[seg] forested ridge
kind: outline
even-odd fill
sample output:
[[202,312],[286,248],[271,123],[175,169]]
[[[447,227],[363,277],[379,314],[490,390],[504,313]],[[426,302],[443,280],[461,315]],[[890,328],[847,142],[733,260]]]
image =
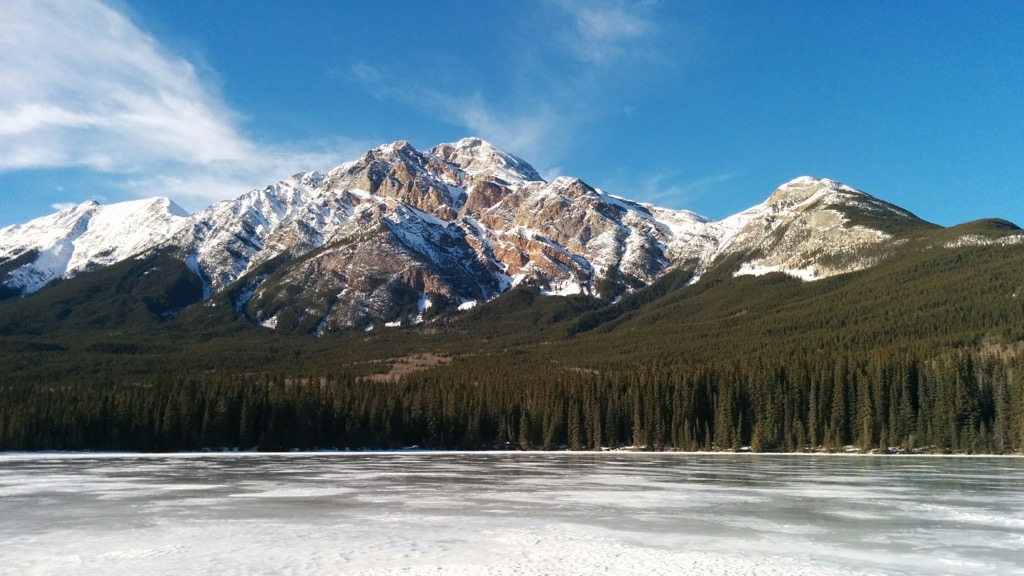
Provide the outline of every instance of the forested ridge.
[[[684,269],[612,304],[581,297],[545,297],[535,289],[518,289],[470,312],[441,318],[417,328],[327,335],[323,337],[282,336],[211,318],[228,313],[221,307],[183,313],[174,319],[142,317],[117,325],[80,318],[53,331],[30,333],[12,328],[12,318],[25,322],[27,308],[9,301],[0,306],[0,371],[0,450],[80,449],[162,451],[231,448],[249,449],[446,448],[721,450],[787,451],[844,449],[1019,453],[1024,445],[1024,255],[1018,246],[967,247],[909,252],[864,271],[806,284],[780,274],[734,278],[727,264],[690,285]],[[419,352],[445,357],[446,361],[387,380],[380,376]],[[61,299],[60,285],[31,298]]]

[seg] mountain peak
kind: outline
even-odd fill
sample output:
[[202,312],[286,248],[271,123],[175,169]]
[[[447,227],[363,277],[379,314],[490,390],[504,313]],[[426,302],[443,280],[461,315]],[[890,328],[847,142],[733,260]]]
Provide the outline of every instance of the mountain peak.
[[846,195],[870,197],[870,195],[833,179],[812,177],[813,176],[800,176],[780,185],[766,200],[765,205],[775,208],[787,208],[801,204],[816,196],[830,192],[835,192]]
[[802,175],[792,179],[780,185],[780,188],[795,187],[811,185],[820,182],[834,182],[833,180],[806,175]]
[[543,179],[531,165],[522,159],[505,151],[478,137],[467,137],[453,143],[439,144],[428,151],[447,163],[455,165],[470,174],[488,176],[500,179],[509,183],[516,182],[543,181]]
[[394,162],[396,161],[408,164],[422,164],[422,153],[406,140],[398,140],[393,142],[381,145],[366,152],[358,162],[368,163],[381,161],[386,162]]
[[495,148],[490,143],[478,137],[473,136],[469,136],[463,138],[452,144],[455,148],[461,148],[488,147]]
[[386,154],[394,154],[413,153],[418,152],[407,140],[398,140],[391,143],[381,145],[376,150]]
[[189,212],[184,209],[168,197],[159,196],[153,198],[148,201],[152,210],[159,211],[163,211],[172,216],[184,218],[190,216]]
[[[56,212],[48,216],[43,216],[42,219],[50,218],[69,217],[77,218],[94,211],[102,205],[94,199],[89,199],[77,204],[70,204],[61,208]],[[25,224],[31,224],[31,223],[31,222]],[[20,226],[16,224],[15,226]]]

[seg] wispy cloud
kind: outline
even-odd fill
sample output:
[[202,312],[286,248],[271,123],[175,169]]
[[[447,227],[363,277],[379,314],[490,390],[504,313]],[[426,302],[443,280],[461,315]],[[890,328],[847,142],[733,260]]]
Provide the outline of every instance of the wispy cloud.
[[575,55],[581,60],[594,64],[607,64],[621,57],[633,54],[634,50],[642,45],[640,41],[656,33],[657,27],[650,14],[651,2],[625,2],[614,0],[561,0],[556,4],[571,17],[572,24],[563,35],[563,39]]
[[609,188],[610,192],[657,205],[675,208],[687,208],[696,200],[714,191],[716,186],[733,179],[736,175],[732,173],[711,174],[696,179],[688,178],[683,173],[672,171],[665,171],[638,178],[632,175],[622,177],[620,188]]
[[439,116],[467,131],[467,135],[477,136],[530,159],[543,158],[551,153],[554,142],[552,135],[564,127],[564,118],[546,103],[540,102],[525,111],[512,111],[490,104],[479,90],[459,95],[445,93],[423,85],[410,85],[409,80],[397,82],[382,71],[365,63],[356,63],[351,66],[351,78],[362,85],[377,98],[401,102],[433,115]]
[[552,153],[553,140],[551,135],[564,126],[564,120],[554,111],[542,105],[528,112],[518,113],[501,112],[488,104],[478,91],[469,96],[461,98],[432,94],[430,99],[471,133],[500,144],[505,147],[529,158],[543,158]]
[[74,206],[78,205],[73,202],[60,202],[51,204],[51,208],[57,211],[65,210],[71,208],[76,207]]
[[512,60],[504,82],[465,80],[469,87],[462,91],[435,88],[436,83],[428,76],[418,79],[391,73],[385,65],[358,61],[350,66],[349,78],[377,98],[404,103],[462,128],[469,134],[479,136],[541,165],[536,168],[548,175],[563,153],[587,138],[578,131],[592,119],[606,113],[598,109],[606,102],[600,97],[609,84],[619,81],[624,70],[617,64],[630,60],[651,58],[657,51],[652,47],[661,27],[652,16],[653,3],[597,0],[561,0],[552,4],[545,4],[543,30],[518,31],[510,29],[511,33],[522,37],[525,44]]
[[[168,52],[123,15],[97,0],[4,0],[3,32],[0,36],[0,75],[6,88],[0,92],[0,170],[58,167],[84,167],[152,185],[132,188],[148,195],[165,194],[187,198],[183,203],[195,206],[239,193],[266,180],[271,169],[326,168],[339,161],[338,151],[349,147],[346,142],[301,143],[291,148],[270,149],[244,136],[237,127],[240,118],[202,82],[191,63]],[[217,184],[221,176],[230,182],[231,190]]]
[[735,178],[735,173],[720,173],[706,176],[698,179],[685,182],[679,185],[680,190],[691,195],[703,195],[712,189],[715,185],[730,181]]
[[363,83],[379,87],[382,83],[383,78],[381,72],[377,69],[365,63],[356,63],[351,66],[351,71],[354,77]]
[[5,32],[0,38],[0,69],[9,88],[0,93],[0,169],[74,165],[106,170],[129,170],[158,159],[194,164],[237,158],[247,153],[248,142],[239,136],[231,124],[233,115],[203,88],[189,62],[161,52],[157,43],[120,14],[96,1],[8,0],[5,9]]

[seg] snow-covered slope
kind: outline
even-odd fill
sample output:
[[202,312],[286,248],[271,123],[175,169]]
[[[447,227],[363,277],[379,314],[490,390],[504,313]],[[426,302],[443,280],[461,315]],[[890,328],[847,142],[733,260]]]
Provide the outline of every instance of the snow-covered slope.
[[187,213],[167,198],[155,198],[107,205],[101,205],[91,200],[81,204],[29,222],[0,229],[0,283],[14,294],[30,294],[57,278],[68,277],[83,271],[112,264],[138,253],[148,250],[166,240],[184,220]]

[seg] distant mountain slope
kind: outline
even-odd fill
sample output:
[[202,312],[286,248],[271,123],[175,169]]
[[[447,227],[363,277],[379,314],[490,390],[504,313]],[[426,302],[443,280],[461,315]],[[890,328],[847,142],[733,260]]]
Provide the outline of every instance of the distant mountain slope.
[[164,240],[185,220],[187,213],[167,198],[155,198],[102,206],[93,200],[20,225],[15,225],[0,229],[0,283],[8,295],[28,295],[56,279],[70,277],[81,272],[111,265],[128,257],[151,249]]
[[862,269],[875,263],[877,259],[869,248],[891,239],[895,234],[935,228],[907,211],[833,180],[801,177],[781,185],[765,202],[713,224],[719,238],[717,255],[744,253],[749,255],[737,273],[757,275],[778,270],[805,280],[829,277],[839,273]]

